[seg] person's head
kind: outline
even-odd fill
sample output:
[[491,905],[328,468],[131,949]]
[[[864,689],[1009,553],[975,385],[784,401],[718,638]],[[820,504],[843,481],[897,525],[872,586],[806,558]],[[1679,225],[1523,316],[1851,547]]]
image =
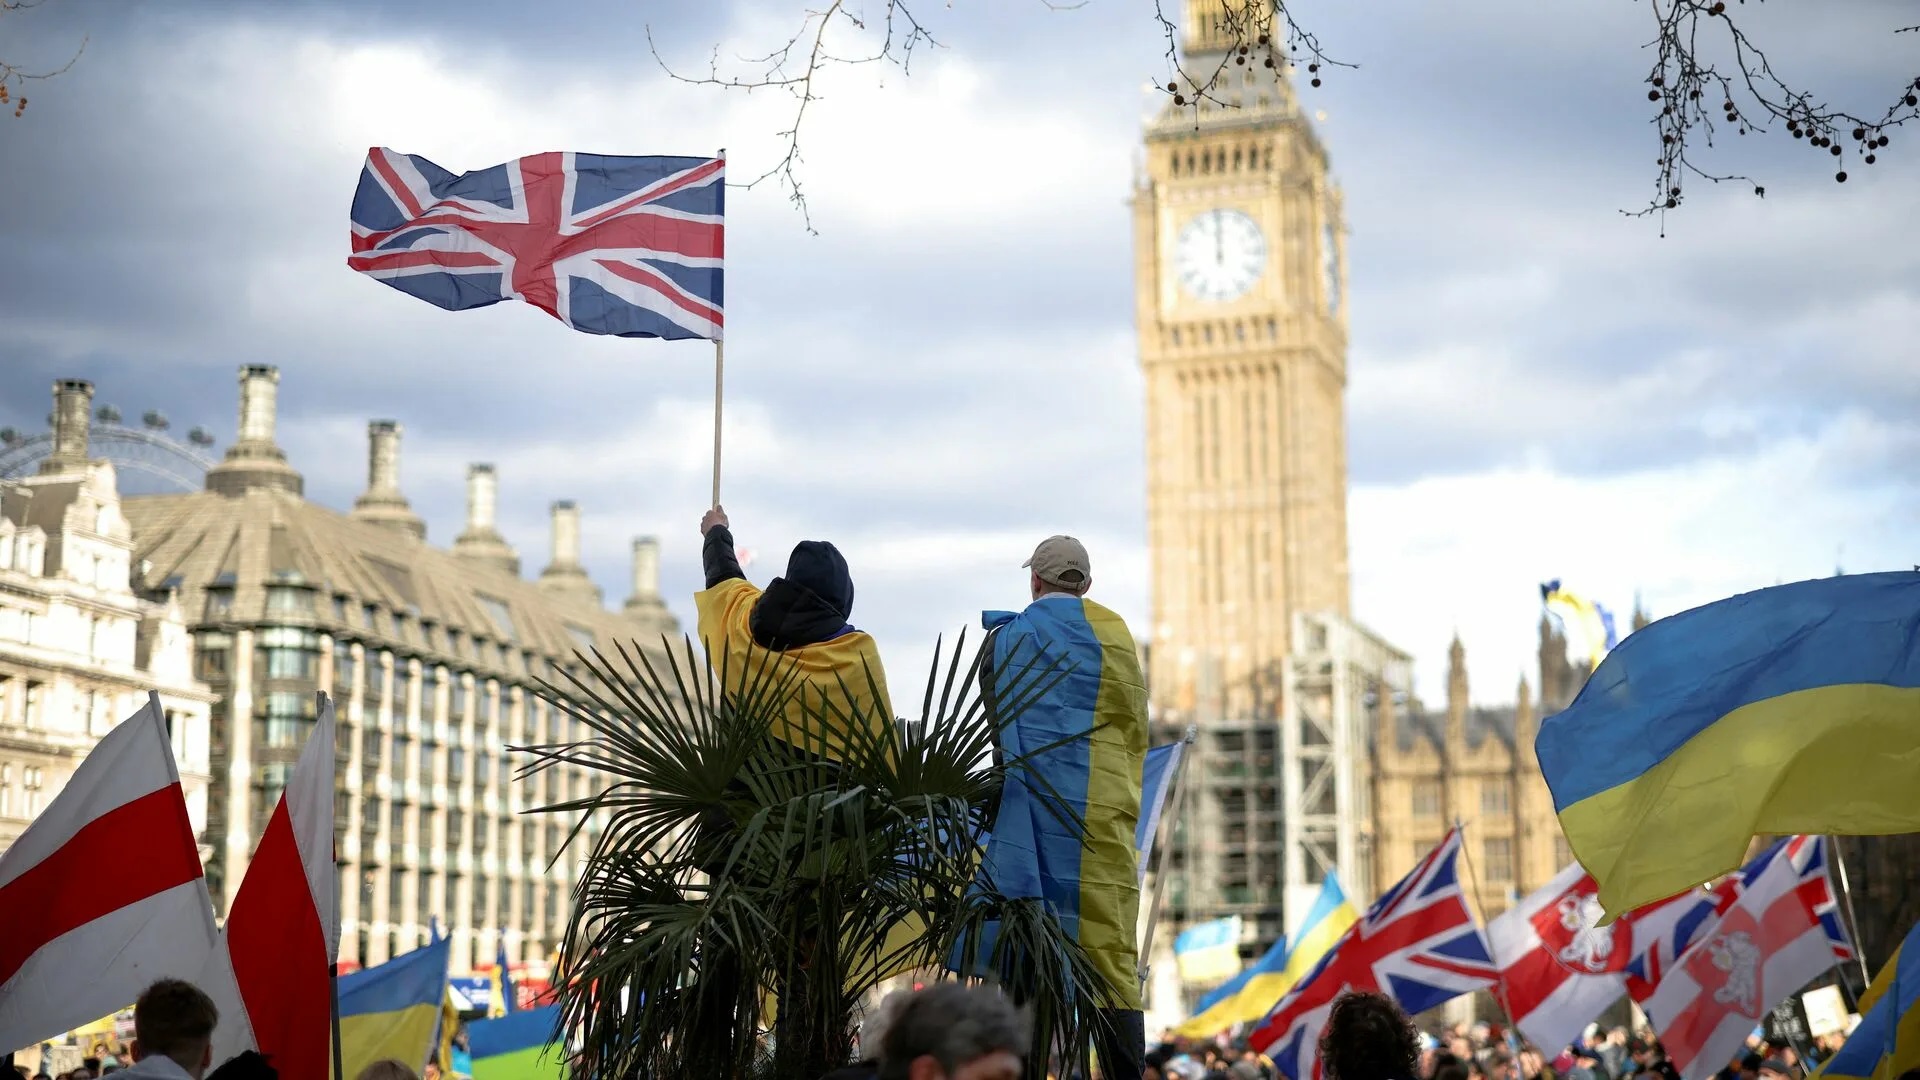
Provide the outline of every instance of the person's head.
[[1090,559],[1084,545],[1072,536],[1056,535],[1043,540],[1023,567],[1030,570],[1030,590],[1034,600],[1049,592],[1061,592],[1076,596],[1085,596],[1091,585]]
[[356,1080],[419,1080],[418,1076],[410,1066],[397,1059],[384,1059],[366,1066],[359,1074]]
[[1760,1080],[1791,1080],[1793,1073],[1791,1064],[1779,1057],[1771,1057],[1763,1060],[1758,1066],[1757,1073]]
[[1635,1065],[1644,1068],[1650,1065],[1658,1059],[1659,1051],[1658,1042],[1649,1038],[1636,1038],[1629,1045],[1629,1052],[1631,1059]]
[[1486,1074],[1490,1080],[1514,1080],[1516,1073],[1513,1057],[1505,1050],[1496,1048],[1487,1054]]
[[1437,1065],[1433,1074],[1432,1080],[1469,1080],[1470,1072],[1468,1066],[1459,1059],[1449,1056],[1445,1061]]
[[880,1060],[888,1030],[912,996],[911,991],[897,990],[885,996],[862,1021],[859,1028],[859,1052],[861,1061],[875,1062]]
[[1405,1080],[1416,1075],[1418,1063],[1418,1033],[1408,1016],[1392,998],[1376,993],[1347,992],[1334,1001],[1320,1041],[1320,1055],[1326,1080]]
[[851,618],[854,599],[854,590],[847,561],[832,543],[825,541],[803,541],[796,544],[790,556],[785,577],[788,582],[806,588],[844,618]]
[[135,1040],[132,1046],[132,1056],[136,1061],[155,1056],[170,1058],[196,1080],[200,1080],[211,1063],[212,1048],[211,1037],[219,1018],[217,1009],[210,997],[191,983],[175,979],[163,979],[152,984],[141,994],[134,1007]]
[[884,1037],[879,1074],[882,1080],[1019,1080],[1030,1037],[1028,1020],[995,989],[950,982],[934,984],[912,994],[901,1007]]

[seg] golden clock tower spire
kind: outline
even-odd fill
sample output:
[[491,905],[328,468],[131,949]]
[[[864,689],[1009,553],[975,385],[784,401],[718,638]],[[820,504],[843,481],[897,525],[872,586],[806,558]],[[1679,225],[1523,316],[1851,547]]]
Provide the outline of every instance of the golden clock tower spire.
[[1152,574],[1151,690],[1163,720],[1258,719],[1275,711],[1294,612],[1347,613],[1349,604],[1344,409],[1346,334],[1340,193],[1328,177],[1328,158],[1283,73],[1265,67],[1261,49],[1237,56],[1234,0],[1188,0],[1183,68],[1190,76],[1215,80],[1197,102],[1167,106],[1146,128],[1146,171],[1134,198],[1138,333],[1147,394],[1148,508]]

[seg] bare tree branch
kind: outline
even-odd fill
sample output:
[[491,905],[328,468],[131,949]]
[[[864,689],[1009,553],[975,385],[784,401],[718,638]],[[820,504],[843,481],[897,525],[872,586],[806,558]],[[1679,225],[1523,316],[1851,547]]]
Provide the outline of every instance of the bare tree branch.
[[[1869,117],[1835,107],[1777,75],[1768,57],[1729,13],[1727,0],[1647,0],[1656,24],[1648,96],[1657,111],[1651,120],[1661,143],[1652,198],[1632,216],[1663,215],[1685,201],[1685,182],[1742,182],[1763,196],[1765,188],[1748,176],[1713,171],[1704,164],[1718,134],[1772,134],[1775,121],[1793,138],[1837,159],[1835,179],[1844,183],[1850,161],[1872,166],[1891,143],[1888,131],[1920,118],[1920,79],[1901,86],[1884,112]],[[825,66],[889,63],[908,73],[915,47],[940,44],[909,8],[913,0],[868,0],[884,10],[872,25],[847,8],[845,0],[833,0],[822,10],[806,10],[799,29],[784,45],[763,56],[736,58],[734,72],[723,74],[717,48],[705,76],[688,76],[669,67],[654,46],[654,57],[671,77],[687,83],[745,90],[781,89],[794,97],[793,121],[778,133],[786,148],[780,160],[742,188],[773,180],[785,190],[813,232],[800,177],[802,127],[817,93],[814,78]],[[1297,21],[1289,0],[1218,0],[1212,25],[1198,29],[1209,48],[1186,55],[1181,30],[1166,11],[1167,0],[1153,0],[1153,16],[1164,38],[1164,76],[1154,83],[1176,108],[1191,108],[1197,126],[1202,105],[1236,108],[1227,75],[1254,63],[1304,79],[1309,87],[1319,87],[1332,69],[1358,67],[1327,55],[1316,35]],[[829,30],[844,30],[867,44],[867,51],[844,57],[828,49]],[[1039,0],[1049,11],[1077,11],[1087,0]],[[1920,32],[1919,25],[1896,28],[1895,33]],[[10,7],[39,0],[0,0]]]
[[[1651,121],[1661,141],[1656,188],[1647,205],[1629,215],[1660,215],[1679,206],[1685,197],[1684,179],[1692,178],[1717,184],[1732,181],[1751,184],[1756,195],[1763,197],[1766,189],[1748,176],[1715,172],[1697,165],[1693,155],[1715,145],[1716,124],[1739,135],[1772,133],[1771,122],[1782,122],[1788,135],[1835,159],[1835,181],[1846,182],[1848,157],[1870,167],[1891,143],[1886,131],[1920,118],[1920,78],[1899,87],[1885,111],[1871,119],[1829,105],[1809,91],[1795,88],[1776,73],[1768,58],[1730,14],[1725,0],[1649,0],[1658,31],[1648,48],[1655,50],[1647,97],[1658,108]],[[1707,49],[1718,46],[1726,66],[1714,63]]]
[[[781,159],[751,181],[733,186],[750,189],[772,178],[787,190],[791,202],[799,210],[809,234],[814,232],[798,170],[803,159],[799,142],[809,106],[818,99],[814,79],[826,67],[834,65],[857,66],[887,61],[910,75],[913,50],[920,45],[939,47],[939,43],[914,15],[903,0],[887,0],[880,24],[878,45],[870,52],[848,56],[836,55],[827,49],[827,31],[842,24],[858,34],[868,31],[867,21],[845,8],[845,0],[834,0],[823,10],[807,10],[800,27],[786,43],[764,56],[737,58],[736,62],[747,70],[745,74],[722,74],[717,48],[705,76],[687,76],[676,71],[661,57],[648,26],[648,42],[656,61],[671,78],[694,85],[710,85],[747,91],[781,89],[793,96],[795,103],[791,124],[777,135],[786,145]],[[804,66],[796,68],[796,56],[804,56]]]
[[[29,101],[24,92],[26,83],[48,79],[65,73],[77,62],[86,47],[87,39],[83,38],[75,53],[59,68],[42,71],[31,71],[0,56],[0,110],[11,104],[13,117],[17,119],[22,116]],[[41,5],[45,0],[0,0],[0,17],[13,16]]]

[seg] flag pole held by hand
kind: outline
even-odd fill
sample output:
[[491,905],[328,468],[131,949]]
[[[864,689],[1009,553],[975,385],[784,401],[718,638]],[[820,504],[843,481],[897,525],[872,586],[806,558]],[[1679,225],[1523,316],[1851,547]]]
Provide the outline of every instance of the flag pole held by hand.
[[[715,362],[715,374],[712,495],[711,503],[716,509],[720,504],[720,493],[724,375],[724,342],[722,333],[714,338]],[[722,147],[717,156],[724,162],[726,152]]]

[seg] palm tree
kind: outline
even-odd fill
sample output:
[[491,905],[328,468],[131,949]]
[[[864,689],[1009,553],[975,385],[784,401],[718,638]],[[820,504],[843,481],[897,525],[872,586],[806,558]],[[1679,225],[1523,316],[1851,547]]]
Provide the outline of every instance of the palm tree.
[[566,1026],[593,1077],[816,1078],[850,1059],[852,1027],[862,1004],[886,978],[958,960],[967,975],[996,980],[1034,1017],[1033,1076],[1046,1076],[1049,1054],[1084,1063],[1112,994],[1083,951],[1034,900],[1007,901],[977,879],[980,837],[990,826],[1002,786],[1026,761],[996,761],[995,734],[1063,673],[1040,657],[1014,658],[993,677],[993,710],[981,704],[982,651],[967,657],[964,634],[949,651],[937,646],[917,720],[853,715],[830,699],[801,701],[817,744],[795,748],[769,734],[800,692],[790,670],[715,657],[710,668],[687,641],[661,659],[637,647],[579,657],[586,671],[541,695],[594,732],[586,742],[529,748],[523,777],[565,761],[596,771],[607,783],[593,795],[537,809],[576,817],[569,845],[592,815],[604,822],[577,882],[556,978]]

